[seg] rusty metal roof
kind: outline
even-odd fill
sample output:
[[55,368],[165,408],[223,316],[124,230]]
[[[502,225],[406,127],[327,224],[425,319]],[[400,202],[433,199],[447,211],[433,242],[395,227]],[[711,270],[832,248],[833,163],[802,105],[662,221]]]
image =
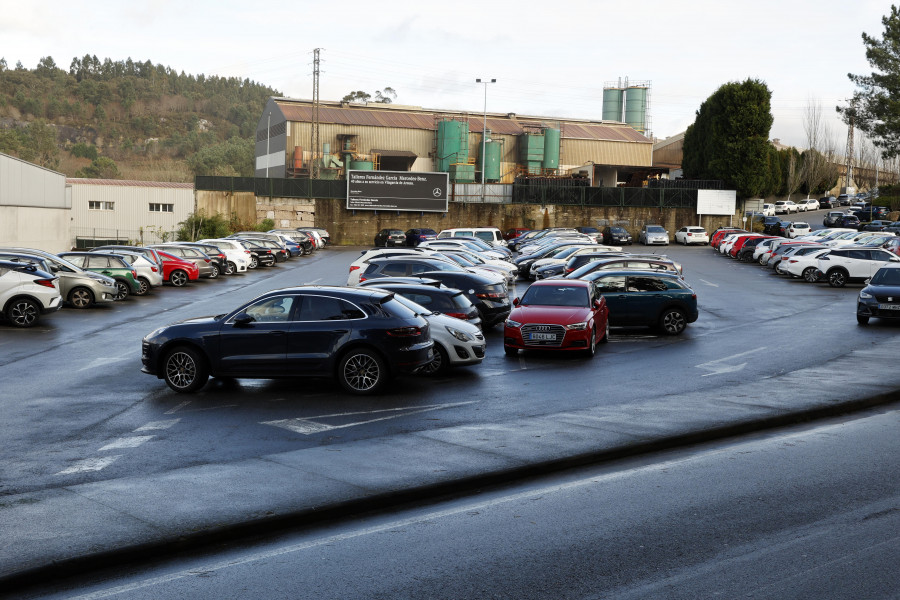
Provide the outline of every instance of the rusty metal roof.
[[[434,130],[437,118],[450,117],[469,120],[469,132],[481,132],[484,117],[455,111],[444,111],[414,107],[343,105],[339,103],[323,103],[319,110],[319,122],[347,125]],[[509,115],[489,115],[486,120],[487,129],[497,134],[518,135],[532,130],[536,126],[561,127],[561,138],[647,143],[653,142],[626,124],[530,116]],[[288,121],[310,122],[312,118],[312,106],[309,100],[274,99]]]

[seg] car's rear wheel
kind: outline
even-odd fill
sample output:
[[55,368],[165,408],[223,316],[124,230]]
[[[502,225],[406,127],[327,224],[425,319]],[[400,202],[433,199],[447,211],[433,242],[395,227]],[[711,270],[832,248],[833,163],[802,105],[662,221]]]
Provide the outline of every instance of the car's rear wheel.
[[388,378],[388,372],[384,360],[373,351],[365,349],[353,349],[342,358],[338,367],[338,379],[343,388],[351,393],[363,395],[376,393],[385,385]]
[[842,287],[846,285],[847,279],[847,273],[840,269],[832,270],[828,275],[828,282],[831,287]]
[[115,296],[115,300],[125,300],[129,296],[130,292],[130,286],[126,281],[116,280],[117,293]]
[[11,302],[7,307],[6,314],[7,318],[15,327],[26,328],[34,326],[38,320],[40,312],[40,307],[35,301],[28,298],[20,298]]
[[167,354],[163,364],[163,371],[164,379],[169,387],[173,390],[180,393],[189,393],[197,391],[204,386],[208,379],[209,373],[204,357],[195,349],[187,347],[178,347]]
[[134,294],[137,296],[143,296],[148,294],[151,288],[151,284],[147,279],[143,277],[138,277],[139,290]]
[[818,281],[818,275],[816,267],[809,267],[804,270],[802,274],[805,281],[809,283],[814,283]]
[[89,308],[94,302],[94,298],[93,294],[89,289],[82,287],[76,287],[70,291],[67,300],[74,308],[83,309]]
[[176,287],[182,287],[186,285],[189,281],[189,277],[187,273],[182,270],[178,269],[171,272],[169,280],[172,285]]
[[420,372],[426,375],[437,375],[445,373],[448,369],[450,365],[450,360],[446,350],[439,344],[435,343],[434,350],[435,348],[434,357],[432,362],[424,366]]
[[662,332],[668,335],[678,335],[685,329],[687,323],[685,314],[681,309],[675,308],[671,308],[665,310],[660,317],[659,321],[659,325]]

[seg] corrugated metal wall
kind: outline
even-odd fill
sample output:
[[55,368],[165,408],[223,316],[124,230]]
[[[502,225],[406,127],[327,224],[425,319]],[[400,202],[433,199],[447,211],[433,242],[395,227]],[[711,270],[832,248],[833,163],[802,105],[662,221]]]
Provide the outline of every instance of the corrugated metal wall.
[[0,205],[5,206],[36,207],[66,209],[70,207],[66,194],[66,181],[65,175],[4,154],[0,154]]

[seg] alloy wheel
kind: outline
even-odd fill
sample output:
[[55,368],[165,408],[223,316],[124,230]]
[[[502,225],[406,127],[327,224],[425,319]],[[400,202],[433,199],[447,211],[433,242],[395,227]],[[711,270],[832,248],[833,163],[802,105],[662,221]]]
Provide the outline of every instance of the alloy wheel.
[[7,310],[7,317],[15,326],[24,328],[33,326],[37,321],[39,314],[39,308],[35,302],[26,298],[14,301]]
[[72,306],[79,309],[89,308],[93,302],[93,296],[90,291],[85,288],[78,287],[70,292],[68,299]]
[[188,274],[181,270],[176,270],[171,273],[170,278],[170,283],[177,287],[181,287],[187,284],[188,280]]

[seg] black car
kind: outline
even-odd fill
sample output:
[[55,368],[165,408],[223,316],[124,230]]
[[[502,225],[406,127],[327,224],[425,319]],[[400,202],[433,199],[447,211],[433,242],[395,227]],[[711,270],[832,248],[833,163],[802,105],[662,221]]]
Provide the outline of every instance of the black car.
[[633,242],[633,238],[623,227],[615,226],[607,226],[602,231],[602,243],[608,245],[631,245]]
[[402,246],[407,245],[407,235],[401,229],[382,229],[374,236],[374,245],[377,247]]
[[499,274],[496,279],[469,272],[455,264],[441,260],[415,257],[397,257],[384,259],[372,259],[365,270],[360,276],[360,282],[387,277],[401,277],[418,276],[437,280],[449,287],[462,290],[473,304],[478,308],[484,328],[489,328],[504,320],[508,315],[511,309],[507,287]]
[[868,323],[870,318],[895,319],[900,319],[900,269],[896,266],[885,266],[878,269],[868,282],[866,286],[860,291],[857,302],[857,320],[859,324],[864,325]]
[[413,247],[417,246],[423,242],[437,239],[437,233],[433,229],[423,228],[413,228],[405,231],[406,239],[406,245]]
[[229,239],[241,244],[246,249],[251,252],[251,262],[248,268],[253,269],[260,265],[270,267],[276,264],[276,258],[273,251],[259,243],[259,240],[255,240],[247,238],[230,238]]
[[766,216],[763,220],[763,233],[770,235],[782,235],[781,228],[781,221],[780,217],[774,216]]
[[565,264],[561,275],[567,275],[577,270],[586,264],[608,258],[622,257],[624,255],[620,252],[608,252],[585,253],[576,255],[569,258]]
[[[478,309],[468,298],[462,290],[447,287],[435,280],[431,280],[434,284],[424,283],[430,280],[417,280],[413,278],[382,278],[361,282],[360,287],[374,287],[401,294],[416,303],[431,310],[466,321],[481,328],[481,319]],[[397,281],[403,279],[407,281]]]
[[229,275],[234,274],[234,271],[228,263],[227,257],[217,246],[208,243],[190,242],[178,242],[179,245],[197,248],[209,257],[218,270],[220,274],[224,274]]
[[855,215],[843,215],[837,222],[834,226],[841,228],[849,228],[858,229],[860,223],[860,219]]
[[557,251],[568,246],[579,245],[583,246],[590,244],[582,240],[566,240],[555,242],[537,249],[533,253],[521,255],[515,258],[513,262],[516,266],[518,270],[519,276],[527,278],[530,272],[531,265],[536,261],[548,257]]
[[142,340],[142,371],[162,379],[176,392],[194,392],[203,387],[209,376],[243,378],[316,377],[334,376],[348,392],[359,394],[376,393],[394,374],[414,371],[432,360],[432,343],[427,321],[396,301],[391,293],[370,289],[317,286],[303,286],[270,291],[225,314],[186,320],[157,329]]
[[861,222],[857,229],[860,231],[874,231],[876,232],[885,231],[887,227],[891,226],[892,222],[885,220],[874,220],[869,222]]
[[833,196],[825,196],[818,200],[820,209],[830,209],[834,208],[839,205],[836,198]]

